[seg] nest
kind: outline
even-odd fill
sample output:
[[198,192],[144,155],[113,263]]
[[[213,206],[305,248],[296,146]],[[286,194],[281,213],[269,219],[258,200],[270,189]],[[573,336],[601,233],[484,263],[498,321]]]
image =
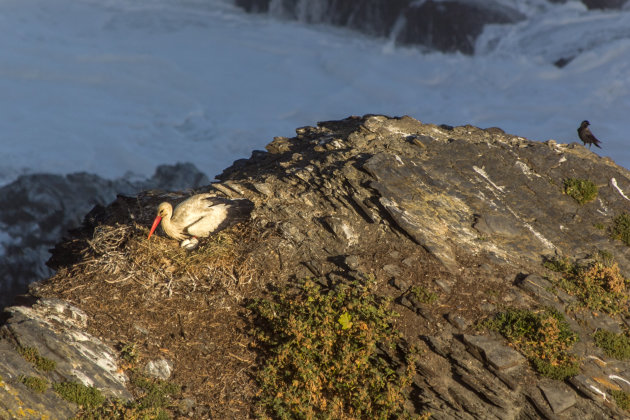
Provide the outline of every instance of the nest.
[[156,290],[169,297],[175,292],[188,293],[193,292],[200,288],[209,289],[222,288],[239,301],[243,298],[239,288],[251,282],[254,277],[254,270],[245,257],[244,247],[254,236],[251,230],[235,227],[226,230],[203,240],[197,249],[190,251],[180,248],[178,242],[171,239],[155,236],[148,240],[146,229],[140,226],[122,225],[101,225],[96,228],[92,239],[87,240],[87,247],[82,251],[83,261],[76,267],[92,278],[112,284],[134,281],[147,289]]

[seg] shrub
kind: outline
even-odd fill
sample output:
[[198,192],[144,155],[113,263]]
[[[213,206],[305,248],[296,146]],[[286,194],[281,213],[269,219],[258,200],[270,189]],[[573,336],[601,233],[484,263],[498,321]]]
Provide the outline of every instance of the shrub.
[[415,372],[415,363],[408,357],[406,369],[396,369],[392,362],[380,348],[394,348],[401,336],[391,326],[396,314],[389,309],[389,301],[375,297],[371,289],[374,281],[369,278],[365,283],[337,284],[333,289],[325,289],[311,280],[302,281],[297,290],[276,292],[273,300],[256,300],[249,306],[259,321],[256,335],[265,352],[266,362],[257,374],[259,389],[259,409],[261,417],[284,418],[333,418],[337,419],[362,418],[387,418],[404,416],[403,404],[407,388]]
[[605,354],[611,357],[622,360],[623,359],[630,359],[630,338],[625,334],[618,334],[605,330],[598,330],[593,336],[596,345],[604,350]]
[[582,205],[586,203],[594,200],[597,196],[598,192],[598,188],[592,181],[583,179],[568,178],[564,180],[564,192],[568,195],[575,199],[578,203]]
[[497,314],[495,318],[484,323],[485,326],[500,333],[525,355],[540,374],[555,379],[562,380],[579,373],[579,362],[576,356],[568,352],[573,345],[580,339],[577,334],[571,331],[563,315],[552,309],[546,309],[537,313],[527,310],[511,309],[505,312]]
[[613,261],[611,255],[604,253],[599,256],[599,260],[592,260],[583,265],[573,264],[565,260],[552,260],[543,264],[547,267],[562,274],[560,279],[555,280],[555,284],[577,298],[579,305],[594,310],[600,310],[612,314],[627,312],[628,308],[627,279],[622,276],[617,263]]

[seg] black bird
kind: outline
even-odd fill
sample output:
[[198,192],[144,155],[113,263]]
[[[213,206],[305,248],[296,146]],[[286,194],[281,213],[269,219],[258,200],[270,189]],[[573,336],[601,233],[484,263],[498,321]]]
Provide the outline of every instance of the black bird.
[[588,126],[590,125],[589,121],[585,120],[581,124],[577,130],[580,138],[584,145],[588,144],[590,149],[592,144],[599,148],[602,146],[599,146],[600,142],[592,133]]

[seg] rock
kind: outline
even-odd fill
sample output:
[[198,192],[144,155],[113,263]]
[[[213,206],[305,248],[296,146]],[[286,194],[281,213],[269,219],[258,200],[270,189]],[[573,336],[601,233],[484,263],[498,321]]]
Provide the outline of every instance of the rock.
[[466,319],[461,316],[457,314],[451,313],[449,313],[446,318],[451,324],[459,330],[462,331],[466,330],[471,324],[472,323],[470,320]]
[[401,271],[400,267],[394,264],[388,264],[382,267],[384,272],[393,277],[396,277],[401,275]]
[[570,378],[569,383],[578,391],[583,395],[595,401],[600,402],[606,402],[611,400],[611,398],[600,385],[597,384],[597,382],[585,376],[580,374]]
[[[0,365],[0,382],[5,383],[0,389],[0,413],[17,413],[21,410],[32,410],[33,415],[51,418],[71,418],[77,407],[63,400],[49,388],[42,394],[27,391],[20,381],[20,375],[39,377],[53,377],[58,382],[66,381],[79,382],[87,386],[93,386],[107,396],[127,400],[132,396],[126,388],[127,377],[118,370],[115,351],[107,346],[102,341],[86,332],[87,315],[79,309],[65,302],[54,299],[45,299],[39,301],[30,308],[21,306],[7,308],[8,319],[1,329],[0,352],[3,361]],[[53,372],[47,375],[17,354],[16,347],[36,349],[39,355],[55,363]]]
[[464,335],[463,339],[472,351],[473,355],[487,362],[497,369],[503,370],[515,367],[523,364],[526,359],[520,353],[496,340],[485,336],[478,336]]
[[172,362],[163,358],[158,360],[150,360],[146,365],[144,369],[144,373],[148,376],[160,379],[165,380],[169,379],[172,373],[173,365],[172,367]]
[[627,2],[627,0],[581,0],[583,4],[585,4],[588,9],[621,9]]
[[467,54],[473,54],[476,39],[481,33],[486,24],[499,23],[513,23],[521,20],[525,17],[515,10],[492,1],[480,2],[469,2],[456,0],[444,1],[427,1],[412,4],[402,13],[406,22],[395,38],[399,44],[419,44],[439,51],[448,52],[458,51]]
[[559,414],[571,407],[577,402],[575,394],[565,384],[558,382],[539,384],[539,387],[552,409],[553,413]]
[[390,38],[402,45],[421,45],[431,49],[447,52],[458,51],[467,54],[473,54],[475,41],[487,23],[514,23],[526,18],[516,10],[494,1],[478,2],[469,2],[460,0],[411,2],[399,0],[376,1],[372,0],[346,1],[323,0],[306,2],[294,0],[285,0],[273,3],[269,0],[236,0],[236,5],[249,12],[260,13],[267,13],[283,18],[293,19],[308,23],[325,23],[352,28],[371,35]]
[[403,292],[406,292],[410,287],[409,283],[403,279],[398,277],[393,277],[390,282],[392,286]]
[[550,292],[552,284],[547,280],[538,275],[527,275],[517,282],[517,285],[537,298],[537,300],[548,306],[560,307],[554,294]]

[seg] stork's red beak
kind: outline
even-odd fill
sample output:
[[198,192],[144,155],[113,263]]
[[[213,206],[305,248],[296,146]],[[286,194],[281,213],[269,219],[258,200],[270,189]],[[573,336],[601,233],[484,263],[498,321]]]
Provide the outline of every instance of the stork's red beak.
[[161,221],[162,217],[158,215],[155,219],[147,239],[150,239],[151,236],[154,232]]

